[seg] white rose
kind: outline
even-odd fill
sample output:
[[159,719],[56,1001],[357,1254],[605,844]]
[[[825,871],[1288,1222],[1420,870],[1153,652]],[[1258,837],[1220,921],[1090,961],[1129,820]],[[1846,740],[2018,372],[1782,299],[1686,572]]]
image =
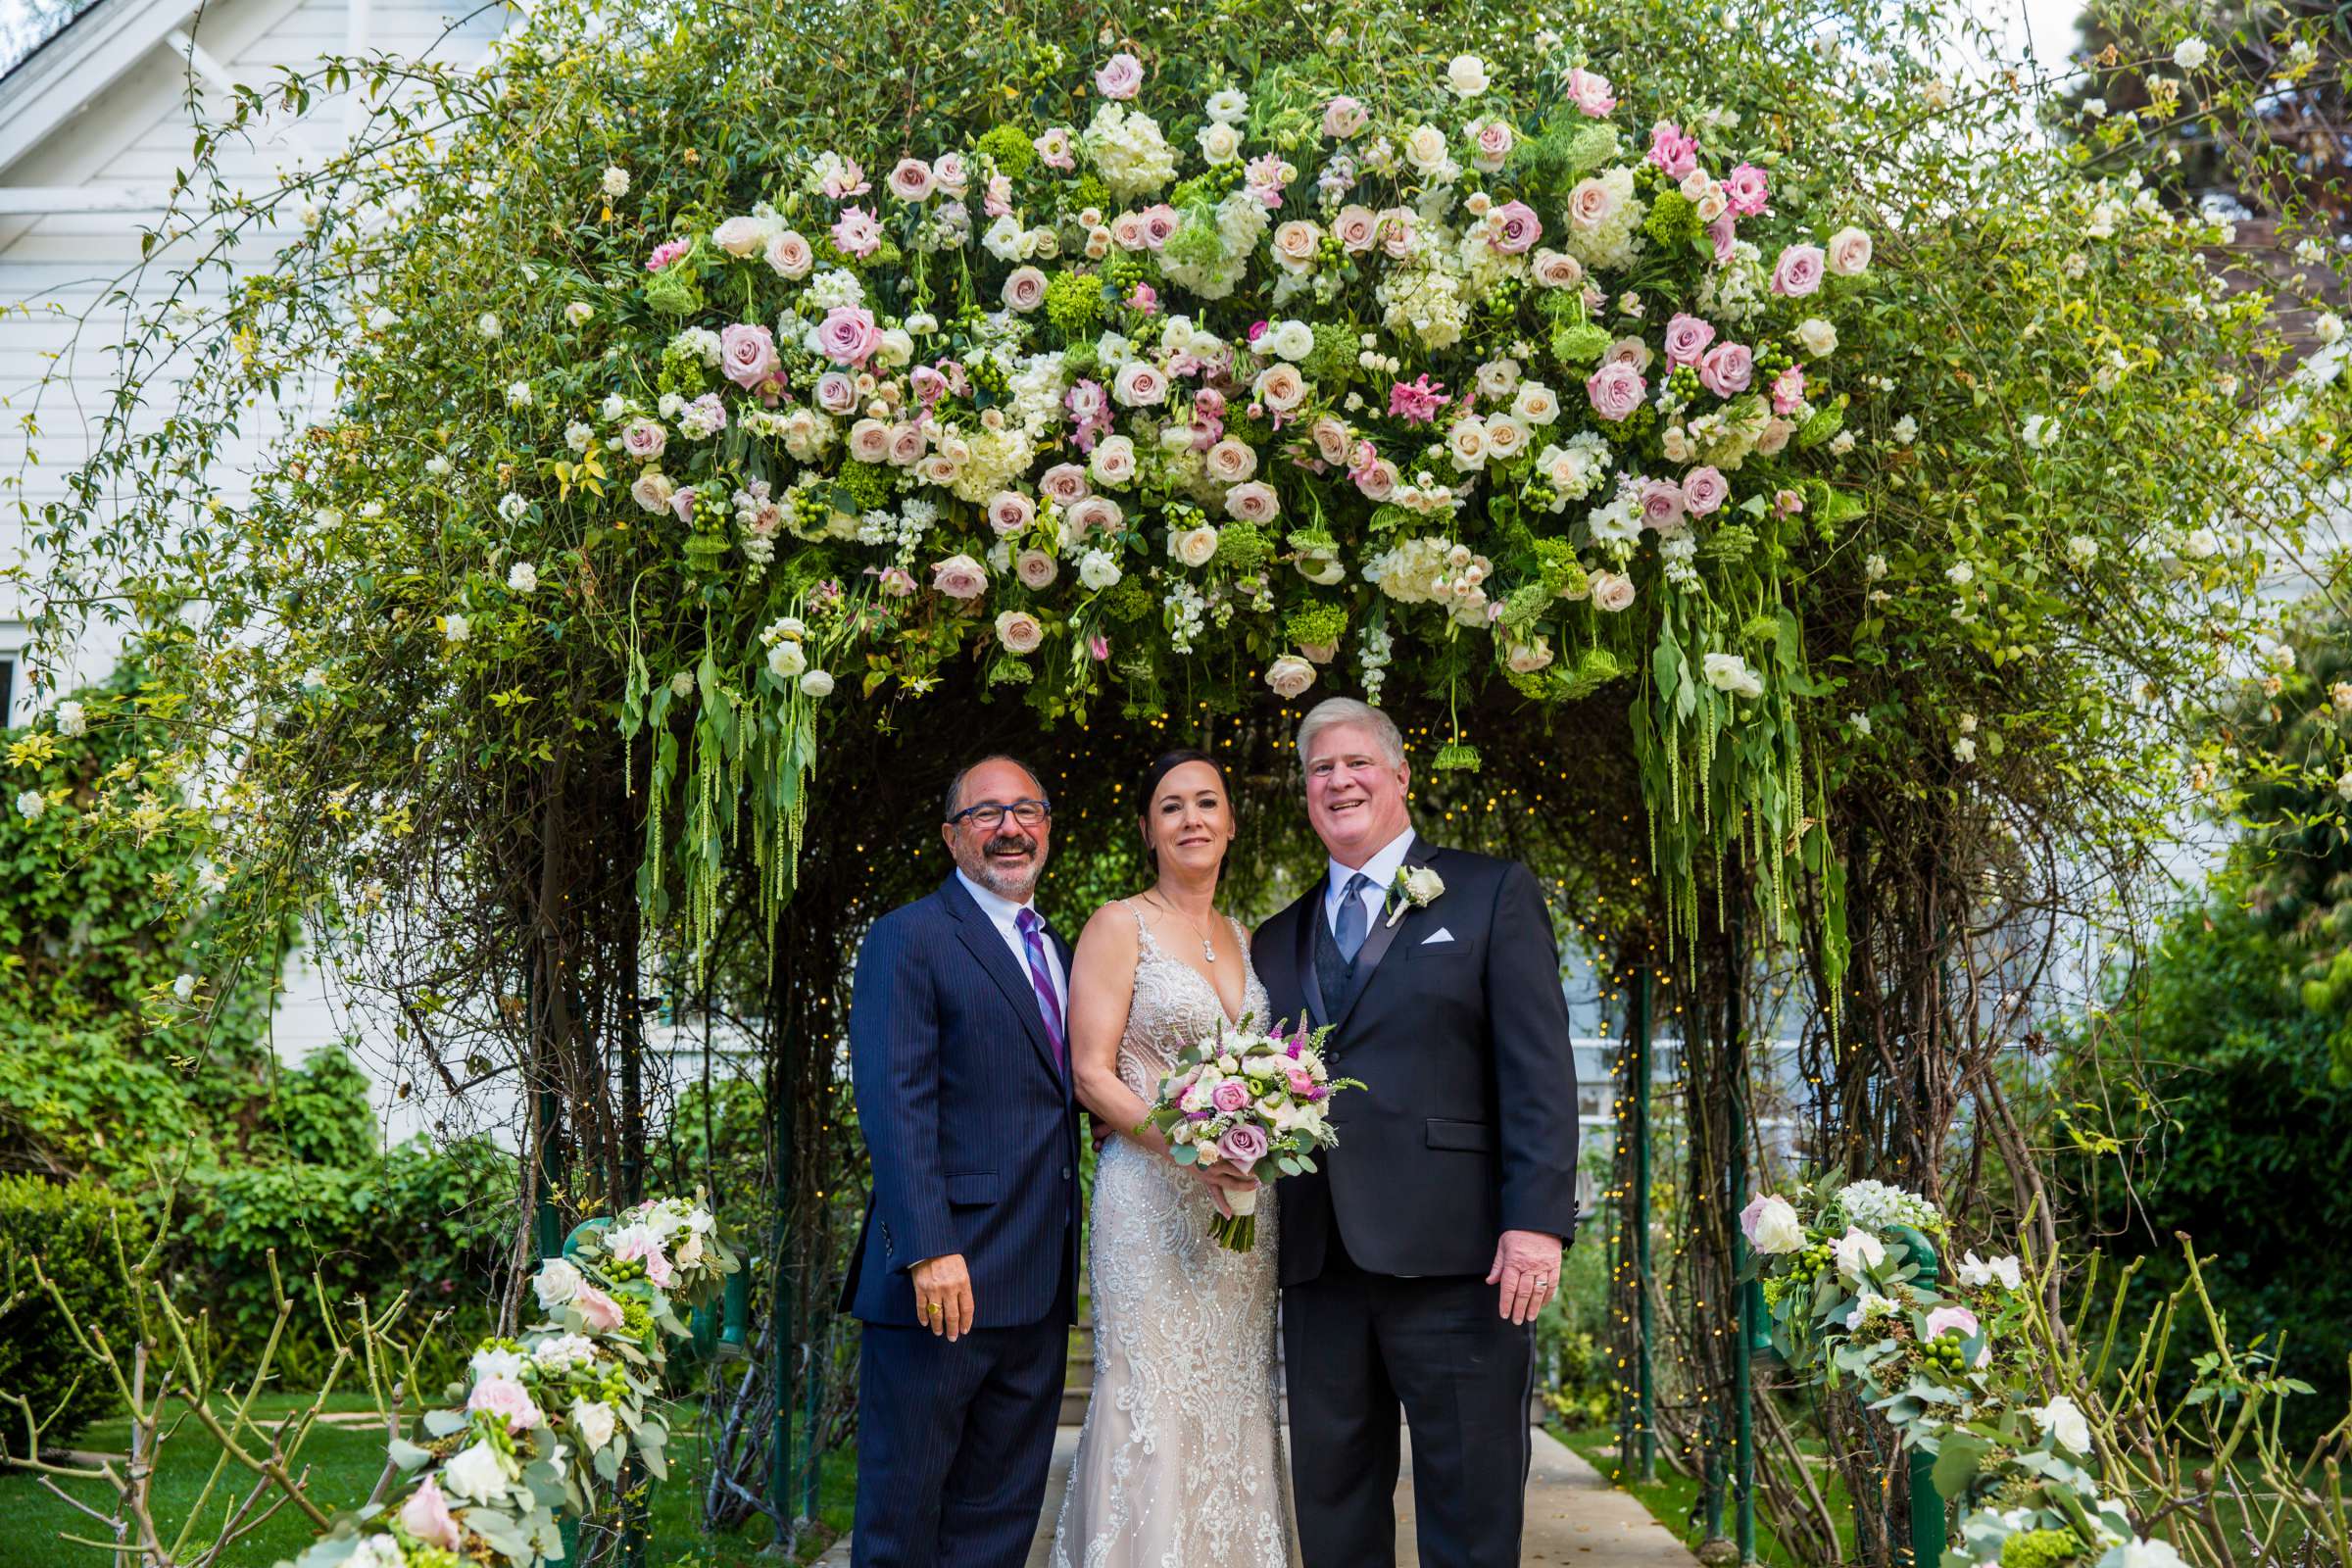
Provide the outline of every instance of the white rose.
[[1823,318],[1816,317],[1803,319],[1795,329],[1795,336],[1806,353],[1816,358],[1823,358],[1835,354],[1839,339],[1834,324]]
[[1761,679],[1747,667],[1742,658],[1736,655],[1717,652],[1706,654],[1702,660],[1702,675],[1707,685],[1733,695],[1751,698],[1761,695],[1763,688]]
[[1293,318],[1284,320],[1270,327],[1259,339],[1259,348],[1289,361],[1298,362],[1314,351],[1313,329],[1306,322]]
[[1832,1244],[1832,1251],[1838,1273],[1849,1280],[1860,1280],[1865,1269],[1884,1264],[1886,1254],[1883,1244],[1875,1236],[1850,1225],[1844,1236]]
[[1478,56],[1465,53],[1452,58],[1447,65],[1447,84],[1454,93],[1463,98],[1474,97],[1488,90],[1490,84],[1486,66]]
[[452,613],[441,617],[443,634],[451,645],[466,643],[469,635],[470,628],[468,618],[462,614]]
[[1235,125],[1221,122],[1211,122],[1200,130],[1198,139],[1205,162],[1213,166],[1225,165],[1238,161],[1241,143],[1241,133]]
[[[1079,564],[1079,576],[1082,584],[1090,590],[1101,591],[1115,585],[1121,578],[1122,572],[1114,557],[1108,551],[1094,549],[1086,552]],[[1213,554],[1213,540],[1210,547]]]
[[2063,1447],[2079,1455],[2087,1456],[2091,1453],[2092,1442],[2086,1418],[2078,1404],[2069,1396],[2059,1395],[2047,1403],[2028,1410],[2038,1426]]
[[1511,407],[1511,414],[1535,426],[1548,426],[1558,418],[1559,405],[1557,394],[1543,383],[1529,381],[1520,385]]
[[16,808],[26,821],[36,820],[46,811],[47,804],[44,796],[38,791],[28,789],[20,793],[15,802]]
[[1446,442],[1455,469],[1466,472],[1482,469],[1487,460],[1489,443],[1488,431],[1483,421],[1473,418],[1457,420],[1447,431]]
[[[799,689],[803,694],[813,699],[822,699],[829,696],[835,688],[835,678],[828,672],[820,669],[808,671],[800,678]],[[682,1250],[677,1260],[683,1263],[691,1263],[697,1259],[686,1256]],[[698,1258],[700,1253],[699,1243],[695,1249]]]
[[1418,171],[1428,173],[1447,162],[1447,144],[1445,132],[1437,126],[1425,123],[1413,127],[1404,137],[1403,150],[1405,157]]
[[1214,557],[1219,543],[1218,531],[1214,526],[1205,524],[1172,534],[1169,543],[1169,554],[1183,565],[1196,568],[1207,565]]
[[603,172],[600,182],[603,193],[609,198],[615,199],[625,196],[630,186],[630,174],[626,170],[617,166],[608,166]]
[[489,1502],[502,1496],[507,1490],[508,1480],[504,1463],[495,1449],[486,1442],[478,1441],[447,1461],[440,1471],[441,1482],[447,1491],[477,1502]]
[[577,1268],[565,1259],[546,1259],[533,1281],[533,1288],[542,1311],[551,1311],[574,1298],[584,1282]]
[[507,586],[512,591],[523,594],[533,593],[538,585],[538,580],[535,564],[528,562],[517,562],[511,566],[507,579]]
[[592,1453],[602,1449],[612,1441],[616,1424],[614,1411],[607,1401],[574,1400],[570,1413],[572,1430],[588,1452]]
[[1269,687],[1286,702],[1298,697],[1313,685],[1316,677],[1314,666],[1302,658],[1286,655],[1274,661],[1267,669],[1265,679]]
[[769,649],[766,662],[770,673],[782,680],[792,680],[803,674],[808,667],[806,655],[800,643],[790,640],[780,640]]
[[68,700],[59,704],[56,712],[56,723],[59,734],[71,738],[78,737],[86,733],[87,727],[86,710],[82,704],[76,701]]
[[2176,66],[2184,71],[2197,70],[2206,64],[2210,56],[2209,46],[2203,39],[2191,36],[2184,38],[2177,45],[2172,57]]
[[1796,1251],[1804,1246],[1804,1232],[1795,1210],[1787,1200],[1770,1196],[1762,1201],[1756,1216],[1752,1244],[1760,1253],[1779,1254]]

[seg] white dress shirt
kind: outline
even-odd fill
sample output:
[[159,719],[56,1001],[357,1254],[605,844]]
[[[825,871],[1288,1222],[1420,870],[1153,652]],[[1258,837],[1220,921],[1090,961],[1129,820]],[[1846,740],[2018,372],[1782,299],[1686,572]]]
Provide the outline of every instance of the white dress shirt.
[[[1025,976],[1030,973],[1027,944],[1017,924],[1017,916],[1021,910],[1032,906],[1030,903],[1015,904],[975,881],[958,868],[956,873],[959,882],[995,926],[1014,956],[1021,973]],[[1064,1024],[1065,1040],[1068,1011],[1067,978],[1063,972],[1055,944],[1041,929],[1040,940]]]
[[1334,937],[1339,933],[1337,923],[1344,889],[1348,880],[1359,871],[1370,878],[1370,884],[1357,895],[1366,906],[1366,933],[1375,929],[1381,908],[1414,841],[1414,831],[1409,827],[1372,856],[1361,867],[1348,867],[1333,859],[1329,861],[1329,874],[1324,901],[1324,911]]

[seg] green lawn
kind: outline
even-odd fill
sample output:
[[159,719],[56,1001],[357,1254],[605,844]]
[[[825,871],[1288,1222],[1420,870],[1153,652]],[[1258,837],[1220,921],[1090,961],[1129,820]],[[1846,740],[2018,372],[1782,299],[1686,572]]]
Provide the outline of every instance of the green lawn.
[[[654,1491],[652,1568],[751,1568],[771,1537],[764,1520],[757,1520],[740,1535],[708,1539],[699,1532],[699,1489],[694,1482],[701,1455],[695,1404],[683,1400],[672,1407],[671,1479]],[[25,1473],[0,1471],[0,1568],[103,1568],[113,1554],[60,1540],[64,1533],[93,1538],[105,1534],[97,1524],[56,1497]],[[320,1429],[306,1446],[315,1500],[330,1513],[363,1501],[384,1462],[380,1432]],[[220,1451],[209,1435],[191,1425],[168,1441],[156,1491],[159,1521],[169,1539],[183,1522]],[[284,1508],[223,1560],[225,1568],[269,1568],[301,1549],[313,1534],[298,1511]],[[854,1454],[827,1454],[820,1480],[820,1509],[824,1522],[835,1534],[850,1527],[855,1489]],[[83,1449],[120,1452],[128,1445],[127,1423],[119,1420],[97,1424],[76,1443]],[[308,1402],[293,1396],[267,1396],[257,1405],[266,1416],[282,1416]],[[110,1494],[100,1483],[74,1486],[74,1495],[102,1504]],[[365,1409],[364,1400],[337,1398],[331,1409]],[[223,1494],[217,1491],[209,1512],[216,1522],[223,1506]]]
[[[1620,1477],[1618,1460],[1613,1451],[1616,1439],[1612,1428],[1565,1430],[1555,1425],[1549,1429],[1556,1438],[1642,1502],[1654,1518],[1694,1548],[1704,1537],[1703,1521],[1691,1523],[1700,1489],[1696,1480],[1683,1476],[1664,1463],[1658,1465],[1658,1480],[1647,1485]],[[1840,1528],[1841,1557],[1850,1555],[1851,1514],[1842,1483],[1829,1466],[1817,1467],[1814,1477]],[[1757,1521],[1757,1560],[1774,1568],[1820,1568],[1816,1564],[1796,1558],[1774,1534],[1760,1512]],[[1728,1497],[1723,1529],[1727,1537],[1735,1532]]]

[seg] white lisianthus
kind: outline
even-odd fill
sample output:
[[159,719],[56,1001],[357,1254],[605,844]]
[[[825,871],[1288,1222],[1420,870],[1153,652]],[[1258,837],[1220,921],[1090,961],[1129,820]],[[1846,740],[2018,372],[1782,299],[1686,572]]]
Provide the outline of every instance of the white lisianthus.
[[477,1502],[488,1502],[503,1496],[509,1484],[504,1462],[487,1441],[478,1441],[451,1458],[441,1469],[440,1478],[445,1490]]
[[615,1414],[611,1404],[601,1400],[577,1399],[569,1411],[571,1429],[587,1452],[593,1453],[605,1447],[612,1441],[616,1425]]
[[795,680],[808,669],[807,657],[800,642],[786,639],[780,640],[770,647],[766,662],[769,672],[780,680]]
[[1761,678],[1747,666],[1740,656],[1716,652],[1706,654],[1702,660],[1702,677],[1710,687],[1739,697],[1753,698],[1761,696],[1764,689]]
[[1225,123],[1238,123],[1246,117],[1248,106],[1248,95],[1240,89],[1226,88],[1211,94],[1205,102],[1204,111],[1210,120]]
[[469,1359],[469,1370],[476,1383],[494,1378],[519,1380],[525,1359],[520,1352],[496,1347],[489,1347],[476,1351]]
[[1301,360],[1314,351],[1313,329],[1305,322],[1293,318],[1273,324],[1259,339],[1259,349],[1295,363]]
[[2117,1560],[2118,1568],[2183,1568],[2184,1560],[2171,1542],[2160,1539],[2135,1538],[2123,1544]]
[[2086,1456],[2091,1452],[2092,1441],[2086,1418],[2079,1405],[2069,1396],[2059,1395],[2043,1405],[2030,1408],[2028,1412],[2042,1431],[2052,1437],[2059,1446],[2079,1455]]
[[[799,688],[803,695],[820,700],[831,695],[836,685],[835,679],[827,670],[813,669],[805,673],[800,679]],[[681,1255],[679,1262],[690,1262],[694,1260]]]
[[527,594],[534,592],[539,584],[535,564],[527,562],[517,562],[511,566],[507,578],[507,586],[513,592]]
[[1849,1331],[1858,1331],[1866,1322],[1878,1317],[1894,1315],[1897,1311],[1896,1302],[1876,1292],[1865,1290],[1858,1295],[1855,1307],[1845,1316],[1844,1323]]
[[1080,560],[1078,573],[1081,583],[1090,590],[1099,592],[1113,586],[1121,580],[1122,572],[1116,560],[1108,551],[1090,548]]
[[2022,1269],[2019,1258],[2014,1255],[2005,1255],[1987,1260],[1980,1260],[1972,1250],[1964,1254],[1955,1267],[1959,1281],[1964,1287],[1981,1288],[1997,1283],[2009,1291],[2020,1290],[2022,1283]]
[[1876,1236],[1850,1225],[1844,1235],[1831,1245],[1833,1257],[1840,1277],[1858,1281],[1867,1269],[1882,1265],[1886,1259],[1885,1248]]

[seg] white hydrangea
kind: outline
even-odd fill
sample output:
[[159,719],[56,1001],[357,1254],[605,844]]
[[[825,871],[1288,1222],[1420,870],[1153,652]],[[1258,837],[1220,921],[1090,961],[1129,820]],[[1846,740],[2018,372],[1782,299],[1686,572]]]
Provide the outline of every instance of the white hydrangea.
[[1848,1184],[1838,1191],[1837,1200],[1851,1223],[1877,1232],[1890,1225],[1901,1224],[1925,1231],[1941,1225],[1942,1216],[1935,1204],[1916,1195],[1872,1179]]
[[722,356],[721,339],[716,332],[701,327],[689,326],[674,334],[666,346],[667,352],[695,358],[707,367],[715,368],[720,364]]
[[998,491],[1010,487],[1030,467],[1036,453],[1036,445],[1025,429],[1009,426],[995,430],[983,427],[966,436],[969,453],[950,487],[958,498],[982,505]]
[[1176,173],[1176,160],[1156,122],[1147,115],[1107,102],[1099,106],[1094,117],[1082,134],[1080,142],[1112,195],[1122,201],[1153,194]]
[[1460,280],[1436,267],[1406,267],[1386,274],[1376,287],[1376,298],[1384,309],[1383,325],[1394,334],[1411,336],[1427,351],[1446,348],[1458,341],[1467,325],[1469,303],[1463,296]]
[[[846,270],[835,268],[816,273],[808,281],[807,295],[819,312],[828,312],[834,308],[862,306],[865,298],[863,286],[858,277]],[[788,317],[786,325],[779,330],[779,337],[798,337],[802,331],[798,317]],[[715,358],[709,363],[716,364]]]
[[1586,178],[1571,192],[1571,207],[1595,202],[1606,214],[1599,221],[1589,225],[1567,220],[1561,246],[1590,268],[1622,269],[1632,264],[1640,248],[1640,228],[1647,213],[1647,205],[1635,196],[1635,171],[1621,165]]
[[1364,568],[1363,576],[1389,598],[1400,603],[1424,603],[1438,599],[1452,542],[1439,537],[1424,536],[1405,539],[1372,560]]
[[1757,246],[1747,240],[1735,240],[1731,258],[1722,266],[1704,273],[1697,296],[1698,314],[1739,323],[1754,319],[1764,310],[1770,298],[1769,276]]

